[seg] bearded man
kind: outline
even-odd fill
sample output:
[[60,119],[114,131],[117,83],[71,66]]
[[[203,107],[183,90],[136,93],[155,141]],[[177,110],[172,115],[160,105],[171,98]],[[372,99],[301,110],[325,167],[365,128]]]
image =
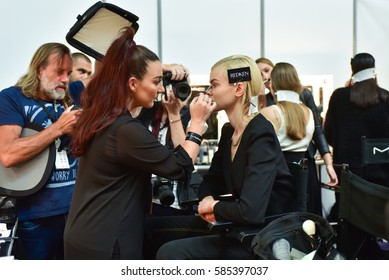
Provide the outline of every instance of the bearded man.
[[[63,259],[63,232],[73,192],[78,166],[78,160],[73,158],[68,154],[67,144],[78,114],[78,110],[72,110],[71,99],[67,90],[73,62],[69,48],[61,43],[47,43],[38,48],[31,60],[27,73],[20,78],[15,85],[0,91],[0,163],[6,168],[14,167],[36,157],[55,141],[56,151],[56,162],[47,181],[41,189],[33,194],[17,199],[18,226],[16,234],[17,238],[15,257],[19,259]],[[20,137],[24,127],[31,127],[31,124],[39,128],[37,133],[30,136]]]

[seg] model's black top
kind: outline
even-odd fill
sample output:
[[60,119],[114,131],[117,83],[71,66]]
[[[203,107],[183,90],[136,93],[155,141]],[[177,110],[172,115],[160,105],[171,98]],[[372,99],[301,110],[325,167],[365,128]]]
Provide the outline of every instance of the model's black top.
[[214,156],[209,171],[205,176],[199,190],[199,199],[209,195],[216,197],[222,194],[230,193],[238,200],[234,201],[219,201],[213,209],[217,220],[228,220],[246,224],[258,224],[264,221],[265,216],[292,211],[296,210],[296,191],[292,185],[290,174],[273,127],[262,115],[260,113],[250,121],[245,129],[233,161],[231,161],[231,140],[234,130],[230,123],[224,125],[218,149]]

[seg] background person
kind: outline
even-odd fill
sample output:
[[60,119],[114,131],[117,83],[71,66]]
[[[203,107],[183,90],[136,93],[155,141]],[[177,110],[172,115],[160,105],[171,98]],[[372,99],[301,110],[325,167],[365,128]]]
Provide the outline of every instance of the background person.
[[271,73],[274,67],[274,65],[272,61],[266,58],[262,57],[255,60],[261,72],[262,79],[265,86],[265,90],[264,90],[266,97],[266,103],[263,107],[269,106],[274,104],[276,102],[276,98],[272,88]]
[[[369,173],[366,173],[366,168],[361,165],[361,137],[366,135],[366,138],[389,138],[389,92],[378,85],[375,69],[375,59],[370,53],[358,53],[351,59],[352,81],[351,85],[336,89],[331,96],[324,124],[324,132],[329,144],[333,147],[334,162],[339,164],[344,163],[348,163],[350,171],[363,178],[371,182],[389,187],[389,164],[377,164],[369,165]],[[339,203],[339,198],[336,194],[336,200],[327,219],[332,220],[337,220]]]
[[[159,142],[173,151],[176,146],[184,143],[188,127],[190,124],[190,110],[187,104],[190,98],[190,93],[185,100],[179,99],[172,91],[168,91],[169,95],[162,94],[159,100],[154,102],[153,108],[143,108],[137,118],[148,128]],[[197,193],[198,185],[202,179],[201,175],[195,171],[191,176],[190,184],[180,181],[171,181],[164,178],[156,177],[152,177],[153,197],[153,205],[151,215],[177,215],[192,214],[191,209],[181,208],[179,204],[180,200],[188,200],[190,196],[192,199],[197,198]],[[179,109],[179,115],[172,115]]]
[[[132,117],[130,112],[138,107],[152,107],[157,94],[164,91],[162,84],[162,65],[157,56],[147,48],[135,44],[133,40],[134,32],[130,26],[115,40],[108,50],[103,60],[101,69],[91,81],[82,96],[82,109],[78,123],[75,127],[72,140],[72,150],[75,155],[80,157],[80,172],[77,179],[69,216],[64,235],[66,259],[142,259],[143,224],[146,213],[150,210],[151,200],[151,190],[150,185],[151,173],[173,180],[188,181],[193,168],[193,164],[198,154],[203,126],[216,104],[209,102],[209,98],[202,94],[193,100],[190,106],[192,120],[190,129],[182,146],[178,145],[173,152],[159,142],[144,126],[140,121]],[[173,115],[179,117],[179,109]],[[167,91],[171,91],[170,85]]]
[[276,64],[271,73],[272,86],[277,98],[276,104],[268,106],[260,110],[260,113],[266,117],[272,124],[275,130],[286,160],[292,162],[299,162],[303,158],[312,138],[314,130],[313,112],[300,101],[300,94],[302,87],[296,70],[293,65],[285,62],[281,62]]
[[73,54],[72,52],[73,65],[72,72],[70,76],[70,80],[71,82],[85,79],[91,76],[92,74],[92,62],[90,58],[86,55],[80,52],[74,52]]
[[[78,164],[78,160],[69,155],[67,148],[67,144],[77,118],[78,112],[69,107],[71,100],[66,90],[72,68],[72,60],[69,49],[65,45],[58,43],[48,43],[39,47],[33,56],[26,74],[21,77],[15,85],[0,91],[0,162],[6,167],[13,167],[23,163],[33,158],[54,142],[58,143],[57,156],[67,162],[68,166],[54,166],[51,175],[43,188],[35,193],[17,200],[17,211],[19,221],[16,234],[17,238],[17,251],[14,256],[19,259],[63,259],[63,233],[75,182]],[[20,138],[21,130],[30,122],[44,129],[32,136]]]
[[[281,146],[286,161],[299,163],[304,158],[309,145],[312,140],[314,129],[314,120],[312,111],[300,101],[300,94],[302,87],[298,74],[293,65],[285,62],[281,62],[276,64],[271,73],[271,78],[273,90],[276,94],[277,100],[275,105],[271,105],[261,109],[260,113],[266,117],[272,124],[274,128]],[[308,194],[301,194],[305,199],[299,199],[298,211],[307,211],[307,204]],[[316,176],[316,172],[310,168],[307,172],[313,172]]]
[[[313,113],[315,124],[315,128],[312,141],[309,146],[306,155],[311,172],[309,172],[308,199],[308,211],[315,214],[322,216],[322,207],[321,188],[317,173],[315,159],[316,151],[318,150],[324,162],[326,169],[326,171],[330,179],[329,185],[336,185],[338,181],[337,175],[334,169],[332,157],[330,149],[324,136],[319,113],[315,103],[311,92],[304,88],[300,95],[300,99]],[[263,57],[257,59],[256,62],[260,70],[263,79],[269,81],[264,85],[268,88],[269,92],[266,96],[266,102],[267,106],[273,105],[275,101],[275,96],[272,88],[271,73],[275,65],[268,59]]]

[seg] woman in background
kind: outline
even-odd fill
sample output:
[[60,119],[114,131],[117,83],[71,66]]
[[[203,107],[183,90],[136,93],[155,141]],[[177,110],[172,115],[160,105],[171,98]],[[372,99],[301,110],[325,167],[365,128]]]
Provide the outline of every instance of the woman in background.
[[[316,149],[318,150],[324,162],[328,176],[329,176],[330,180],[327,184],[333,186],[338,184],[338,178],[333,166],[331,153],[322,129],[319,113],[315,103],[311,92],[307,89],[303,89],[300,95],[300,101],[308,107],[313,113],[315,127],[313,137],[306,153],[310,170],[309,175],[308,198],[308,212],[310,212],[322,216],[321,186],[318,177],[315,160]],[[267,106],[275,104],[275,97],[272,87],[271,75],[274,65],[268,58],[257,58],[256,62],[261,72],[262,77],[264,81],[268,81],[265,84],[269,92],[266,96]]]
[[[370,53],[361,53],[356,55],[351,61],[351,66],[352,74],[351,85],[341,88],[336,89],[331,96],[324,124],[324,132],[329,144],[333,147],[334,162],[339,163],[347,163],[351,171],[357,175],[371,182],[389,187],[389,164],[377,164],[369,165],[368,171],[361,163],[361,137],[366,135],[366,138],[389,138],[389,92],[378,85],[375,70],[375,59]],[[330,220],[336,220],[338,212],[338,200],[337,198],[335,204],[331,211]]]
[[[260,113],[266,117],[272,124],[275,130],[283,152],[286,161],[299,163],[304,157],[313,135],[314,129],[314,121],[312,111],[300,101],[300,94],[302,86],[299,79],[296,69],[290,63],[277,63],[271,73],[272,86],[277,98],[276,104],[268,106],[260,110]],[[307,212],[307,193],[299,193],[298,211]],[[316,174],[315,170],[308,169],[308,171]]]
[[274,66],[273,62],[266,58],[262,57],[255,60],[261,72],[262,79],[265,86],[264,92],[266,96],[266,103],[264,107],[272,105],[276,102],[276,98],[274,93],[272,89],[272,83],[270,75],[274,67]]
[[263,115],[272,123],[276,133],[286,160],[293,162],[298,162],[303,158],[312,138],[314,130],[314,121],[312,111],[300,101],[300,94],[302,86],[299,79],[297,71],[291,64],[283,62],[276,64],[271,73],[272,86],[277,97],[277,103],[266,107],[259,111]]

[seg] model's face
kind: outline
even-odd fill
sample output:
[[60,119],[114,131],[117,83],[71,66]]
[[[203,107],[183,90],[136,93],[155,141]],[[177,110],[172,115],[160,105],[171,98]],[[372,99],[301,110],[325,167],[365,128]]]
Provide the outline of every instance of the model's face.
[[133,99],[133,107],[137,107],[140,106],[148,108],[152,108],[154,101],[157,97],[158,93],[164,92],[164,88],[162,84],[162,65],[160,61],[152,61],[154,62],[149,62],[146,74],[145,75],[142,80],[137,80],[134,86],[135,87]]
[[92,73],[92,64],[86,60],[82,58],[78,58],[73,60],[73,68],[72,72],[70,76],[70,82],[80,80],[90,77]]
[[69,76],[72,71],[72,59],[70,55],[65,55],[61,63],[58,60],[58,54],[54,53],[49,56],[48,64],[45,68],[41,68],[38,74],[38,78],[40,81],[40,91],[39,93],[41,98],[46,99],[55,100],[59,100],[64,98],[66,94],[66,89],[68,85],[69,81]]
[[234,94],[234,90],[235,86],[233,84],[229,84],[227,77],[226,70],[219,67],[217,67],[211,70],[210,77],[210,87],[207,92],[211,98],[215,101],[217,105],[214,111],[226,110],[232,104],[237,100]]
[[270,78],[273,67],[266,63],[260,62],[257,64],[260,70],[262,78],[266,87],[269,89],[271,88],[271,82]]

